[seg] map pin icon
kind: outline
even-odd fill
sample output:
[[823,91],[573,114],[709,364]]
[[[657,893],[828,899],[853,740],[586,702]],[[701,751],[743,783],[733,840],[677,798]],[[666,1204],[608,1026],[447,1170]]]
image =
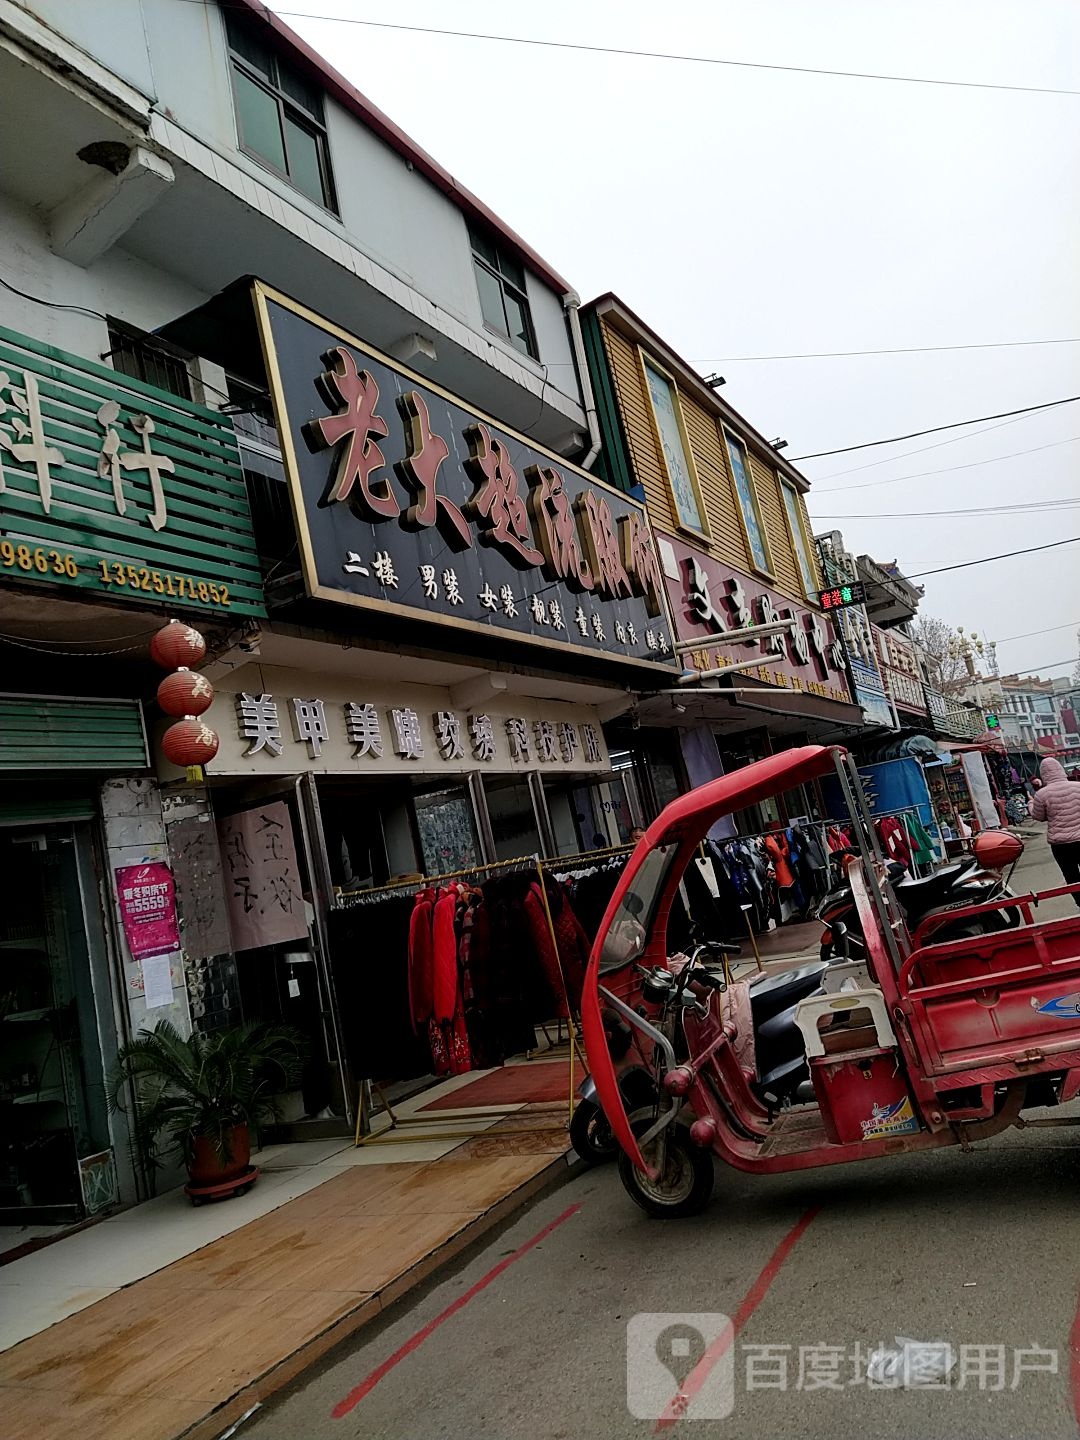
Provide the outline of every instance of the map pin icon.
[[666,1327],[656,1336],[655,1351],[657,1359],[671,1374],[675,1383],[677,1395],[676,1404],[680,1413],[684,1413],[689,1402],[682,1392],[687,1379],[704,1355],[707,1348],[704,1336],[698,1328],[686,1322],[677,1322]]

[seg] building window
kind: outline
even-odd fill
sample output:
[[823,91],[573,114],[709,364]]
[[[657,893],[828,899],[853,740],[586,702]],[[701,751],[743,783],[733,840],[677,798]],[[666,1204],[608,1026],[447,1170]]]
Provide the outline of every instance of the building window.
[[804,592],[807,598],[815,597],[819,588],[803,518],[799,495],[793,486],[784,480],[780,480],[780,484],[787,519]]
[[643,365],[657,431],[679,523],[701,534],[708,534],[702,504],[681,409],[675,385],[669,377],[643,357]]
[[283,176],[313,201],[337,213],[329,156],[321,91],[281,60],[241,18],[226,12],[225,20],[230,52],[232,80],[241,150]]
[[108,321],[109,350],[107,355],[116,371],[187,400],[192,399],[190,376],[185,359],[160,339],[110,317]]
[[724,434],[731,465],[736,495],[752,562],[756,570],[771,575],[771,565],[764,529],[758,507],[747,451],[741,442],[725,430]]
[[469,231],[472,254],[483,318],[486,325],[509,340],[514,347],[534,359],[538,359],[538,350],[527,295],[524,269],[520,263],[483,233],[471,227]]

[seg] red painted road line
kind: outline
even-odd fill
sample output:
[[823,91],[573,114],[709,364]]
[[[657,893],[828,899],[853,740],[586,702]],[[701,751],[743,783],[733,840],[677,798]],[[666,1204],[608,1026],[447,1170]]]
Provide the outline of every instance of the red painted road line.
[[1069,1365],[1070,1387],[1074,1416],[1080,1430],[1080,1303],[1077,1310],[1069,1336]]
[[[654,1434],[658,1434],[674,1425],[684,1415],[689,1403],[700,1390],[717,1362],[728,1352],[737,1334],[743,1329],[766,1294],[789,1255],[820,1210],[817,1205],[806,1212],[780,1242],[742,1300],[731,1322],[709,1347],[670,1402],[656,1424]],[[1080,1333],[1080,1314],[1073,1332]]]
[[334,1419],[342,1418],[353,1410],[388,1373],[421,1345],[442,1325],[491,1284],[510,1266],[539,1244],[581,1208],[580,1202],[568,1208],[511,1254],[505,1257],[479,1280],[438,1315],[413,1335],[396,1351],[378,1366],[334,1407],[331,1414]]

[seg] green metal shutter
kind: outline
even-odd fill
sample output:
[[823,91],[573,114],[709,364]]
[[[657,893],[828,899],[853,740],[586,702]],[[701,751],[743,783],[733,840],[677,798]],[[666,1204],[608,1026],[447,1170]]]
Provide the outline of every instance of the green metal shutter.
[[0,695],[0,771],[58,770],[108,772],[145,769],[149,763],[139,702],[132,700],[106,700]]

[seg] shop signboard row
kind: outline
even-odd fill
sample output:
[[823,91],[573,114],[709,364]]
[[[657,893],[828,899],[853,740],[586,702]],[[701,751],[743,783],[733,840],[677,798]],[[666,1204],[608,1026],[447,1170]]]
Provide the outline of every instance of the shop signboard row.
[[874,633],[883,677],[894,702],[897,706],[918,712],[924,718],[928,713],[928,703],[921,677],[915,647],[909,640],[892,630],[883,630],[875,626]]
[[[702,670],[740,663],[757,654],[761,664],[739,672],[768,684],[848,704],[852,703],[843,650],[833,620],[782,595],[675,536],[658,532],[657,539],[661,563],[679,640],[701,640],[700,648],[683,653],[688,666]],[[738,631],[753,626],[771,625],[790,621],[790,630],[740,641]]]
[[266,615],[252,524],[235,433],[228,417],[21,334],[0,327],[0,581],[89,592],[113,602],[228,618]]
[[[431,773],[462,774],[473,770],[605,773],[611,769],[600,720],[590,708],[504,695],[498,704],[456,706],[448,690],[410,685],[395,692],[385,687],[335,679],[313,694],[310,676],[260,666],[258,682],[231,693],[219,689],[207,717],[222,742],[213,764],[214,774],[293,773],[304,770],[343,774]],[[238,671],[231,683],[243,685],[245,674]]]
[[507,640],[654,667],[674,666],[671,632],[654,540],[643,506],[273,290],[257,283],[255,298],[293,504],[306,591],[316,598]]

